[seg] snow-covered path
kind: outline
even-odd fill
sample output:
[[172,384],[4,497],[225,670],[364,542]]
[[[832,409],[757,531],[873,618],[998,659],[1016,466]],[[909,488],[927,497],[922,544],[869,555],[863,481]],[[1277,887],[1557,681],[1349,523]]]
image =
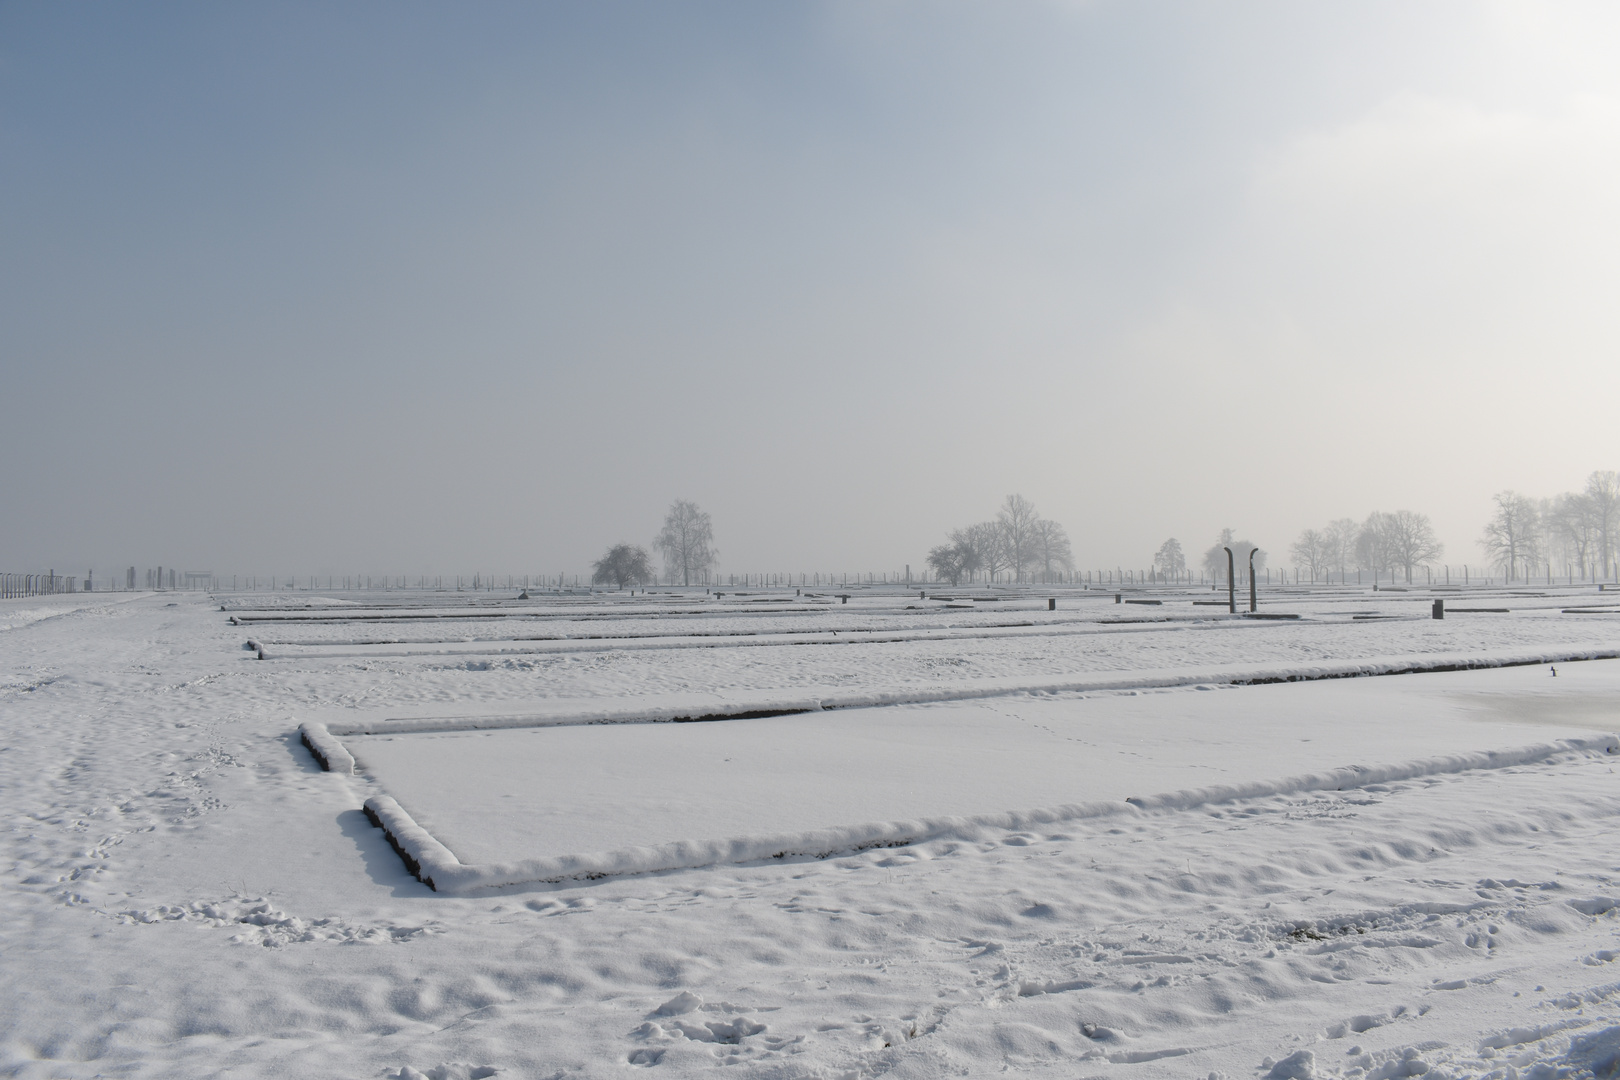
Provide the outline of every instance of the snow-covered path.
[[[1620,779],[1602,750],[1564,752],[1523,765],[1112,816],[832,858],[724,866],[451,898],[418,884],[358,809],[368,781],[320,772],[293,732],[308,711],[453,704],[477,710],[546,697],[615,699],[642,691],[784,690],[822,678],[822,667],[693,666],[709,649],[635,659],[629,653],[535,669],[447,667],[431,659],[254,661],[215,604],[158,596],[106,602],[78,597],[54,618],[31,613],[0,634],[0,787],[7,833],[0,910],[0,1072],[21,1076],[378,1076],[408,1068],[445,1075],[616,1076],[639,1065],[678,1075],[731,1063],[737,1076],[979,1075],[1006,1070],[1037,1076],[1506,1075],[1546,1062],[1601,1074],[1620,1049],[1620,860],[1614,846]],[[845,686],[888,685],[917,643],[892,643],[883,663],[841,671]],[[1602,704],[1536,729],[1545,742],[1602,728]],[[1521,701],[1502,708],[1503,747],[1521,745],[1535,710]],[[1275,737],[1257,726],[1249,754],[1264,763]],[[1328,697],[1355,683],[1287,687]],[[1188,646],[1177,663],[1222,662]],[[1600,645],[1605,631],[1583,629],[1571,642]],[[1180,633],[1177,641],[1226,641],[1230,636]],[[1016,654],[998,668],[1041,669]]]

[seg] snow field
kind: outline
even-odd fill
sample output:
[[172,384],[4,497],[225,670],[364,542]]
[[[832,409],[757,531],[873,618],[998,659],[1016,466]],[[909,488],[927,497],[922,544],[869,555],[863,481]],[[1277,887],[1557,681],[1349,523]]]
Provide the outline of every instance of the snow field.
[[[1045,601],[1015,598],[963,603],[886,596],[857,597],[854,604],[831,607],[789,596],[763,609],[693,595],[680,607],[648,607],[624,601],[505,604],[498,611],[450,607],[422,610],[404,602],[354,613],[241,614],[249,645],[268,659],[549,656],[607,651],[773,647],[801,645],[867,645],[899,642],[1045,638],[1200,630],[1237,631],[1277,625],[1229,615],[1202,594],[1165,593],[1150,606],[1116,605],[1106,593],[1078,592],[1063,595],[1060,610],[1046,611]],[[1453,625],[1430,625],[1428,606],[1435,594],[1364,593],[1353,595],[1282,592],[1266,596],[1264,614],[1288,614],[1308,624],[1293,630],[1297,638],[1332,642],[1320,655],[1342,657],[1354,647],[1343,626],[1367,619],[1424,624],[1405,631],[1410,638],[1437,643],[1449,630],[1457,641],[1477,645],[1482,627],[1454,624],[1487,621],[1499,645],[1545,639],[1568,643],[1572,623],[1587,623],[1574,631],[1576,639],[1595,630],[1607,640],[1610,628],[1597,628],[1619,614],[1612,604],[1582,589],[1551,595],[1487,592],[1466,599],[1469,604],[1503,605],[1512,619],[1457,608]],[[1154,646],[1146,638],[1121,643],[1137,654]],[[1175,641],[1169,648],[1184,652],[1191,646]],[[1499,625],[1528,620],[1540,626]],[[1044,643],[1012,642],[1023,649]]]
[[1169,807],[1518,763],[1569,749],[1612,750],[1616,739],[1608,734],[1545,743],[1546,727],[1620,726],[1620,662],[1567,665],[1555,691],[1544,667],[1359,680],[1330,690],[1319,684],[1052,699],[1017,697],[970,703],[866,709],[694,724],[611,724],[347,737],[362,769],[392,800],[367,804],[390,822],[392,835],[437,838],[429,849],[406,848],[436,887],[453,891],[521,882],[699,866],[782,856],[810,856],[945,837],[974,840],[988,831],[1106,815],[1137,806]]
[[[872,613],[853,603],[833,610],[841,625],[838,644],[808,643],[763,647],[717,643],[711,632],[721,626],[737,642],[759,641],[761,626],[777,627],[786,614],[662,620],[665,641],[673,623],[704,634],[702,647],[660,647],[657,641],[635,640],[636,648],[621,648],[602,637],[624,629],[573,610],[571,630],[594,635],[594,640],[560,642],[572,652],[501,653],[507,645],[480,643],[472,655],[354,656],[306,655],[263,662],[291,668],[321,696],[336,699],[334,710],[320,706],[304,713],[337,729],[377,717],[432,719],[481,713],[655,715],[722,713],[774,707],[812,707],[820,700],[852,705],[965,698],[978,693],[1034,692],[1161,684],[1167,671],[1180,679],[1225,678],[1260,669],[1340,671],[1355,661],[1386,665],[1397,658],[1535,657],[1613,652],[1620,629],[1608,616],[1563,615],[1558,608],[1434,621],[1425,618],[1370,622],[1330,621],[1263,623],[1225,617],[1195,621],[1104,623],[1120,606],[1099,602],[1088,612],[966,612],[978,620],[973,627],[931,626],[923,639],[881,641],[849,628],[936,620],[937,615]],[[1056,633],[982,625],[987,621],[1046,617],[1092,617],[1091,623],[1059,626]],[[339,674],[357,669],[378,673],[362,703]],[[1002,636],[954,638],[958,631]],[[469,633],[484,633],[482,625],[463,625]],[[377,697],[385,673],[386,696]]]
[[[0,843],[0,1074],[27,1077],[535,1076],[622,1077],[629,1070],[766,1078],[1017,1074],[1035,1077],[1477,1077],[1606,1075],[1620,1038],[1620,865],[1613,843],[1620,805],[1611,755],[1579,748],[1512,765],[1048,823],[829,858],[732,865],[450,895],[419,884],[360,809],[371,780],[322,771],[296,735],[299,721],[316,717],[465,716],[646,707],[676,697],[722,702],[905,688],[966,667],[1057,681],[1088,659],[1084,650],[990,657],[961,644],[951,665],[919,643],[840,651],[838,661],[792,659],[806,650],[694,650],[453,665],[427,659],[255,661],[217,605],[159,596],[89,608],[0,633]],[[1612,727],[1606,691],[1584,696],[1564,683],[1611,664],[1457,674],[1460,679],[1525,676],[1527,684],[1447,706],[1467,729],[1528,735],[1466,743],[1488,749],[1600,736]],[[1245,652],[1274,640],[1332,662],[1332,642],[1271,637],[1266,631],[1180,635],[1113,671],[1268,662]],[[1569,616],[1565,639],[1514,616],[1475,620],[1476,649],[1615,647],[1595,618]],[[1140,695],[1127,705],[1315,690],[1322,701],[1377,684],[1424,695],[1450,675]],[[1343,625],[1355,652],[1378,657],[1469,650],[1463,638],[1427,648],[1415,621]],[[1247,752],[1258,763],[1287,742],[1259,732]],[[1332,766],[1396,759],[1362,750]],[[1045,702],[1090,707],[1102,697]],[[1430,626],[1461,635],[1462,619]]]

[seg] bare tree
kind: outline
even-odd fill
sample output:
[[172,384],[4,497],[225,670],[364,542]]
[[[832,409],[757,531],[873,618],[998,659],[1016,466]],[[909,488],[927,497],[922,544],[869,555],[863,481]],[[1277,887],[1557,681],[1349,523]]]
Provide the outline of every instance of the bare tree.
[[1322,531],[1307,528],[1289,548],[1296,570],[1303,568],[1309,575],[1314,584],[1319,573],[1330,566],[1331,551],[1328,540]]
[[690,501],[677,499],[670,507],[662,530],[653,543],[664,557],[666,576],[672,581],[678,577],[683,585],[691,585],[695,577],[699,581],[715,563],[718,554],[713,547],[711,517]]
[[1394,564],[1390,549],[1386,514],[1374,510],[1363,522],[1356,536],[1354,551],[1357,568],[1372,572],[1376,581],[1380,574],[1393,569]]
[[978,547],[983,538],[970,526],[965,529],[952,529],[949,538],[949,547],[954,547],[959,554],[961,561],[961,575],[972,581],[975,575],[985,563],[982,552]]
[[643,548],[625,543],[612,546],[605,555],[594,564],[593,584],[612,584],[621,589],[634,585],[651,583],[654,576],[648,552]]
[[1406,510],[1398,510],[1381,516],[1381,525],[1384,548],[1391,566],[1403,569],[1406,583],[1412,584],[1414,567],[1433,563],[1443,555],[1443,546],[1438,540],[1427,515]]
[[980,571],[989,579],[1002,570],[1012,570],[1016,580],[1023,580],[1026,572],[1038,568],[1048,581],[1057,569],[1068,570],[1072,565],[1072,552],[1066,532],[1060,524],[1040,518],[1032,501],[1014,493],[1006,498],[995,520],[972,525],[950,532],[947,543],[929,551],[929,565],[954,583],[962,576],[971,580]]
[[1554,518],[1556,499],[1548,498],[1536,499],[1538,532],[1537,547],[1543,561],[1550,574],[1550,562],[1556,557],[1562,557],[1564,565],[1568,564],[1568,545]]
[[1008,568],[1014,571],[1015,580],[1022,580],[1022,572],[1033,562],[1035,539],[1034,533],[1040,518],[1033,503],[1020,494],[1008,495],[998,513],[997,521],[1003,534],[1005,551]]
[[1597,522],[1599,552],[1597,561],[1603,577],[1609,577],[1614,566],[1617,542],[1620,542],[1620,476],[1615,471],[1601,470],[1592,473],[1588,479],[1584,494],[1592,502],[1592,510]]
[[1599,572],[1598,548],[1601,542],[1601,516],[1593,500],[1586,494],[1565,493],[1556,497],[1543,517],[1583,579],[1590,571],[1596,577]]
[[976,525],[970,525],[951,534],[951,539],[967,544],[974,553],[974,568],[985,574],[985,580],[993,580],[996,574],[1011,566],[1005,529],[1001,528],[1001,521],[981,521]]
[[1055,570],[1067,571],[1073,567],[1073,558],[1069,539],[1062,525],[1047,519],[1038,519],[1033,528],[1033,561],[1039,563],[1042,568],[1044,581],[1050,581]]
[[949,581],[952,586],[958,585],[963,575],[971,575],[974,568],[974,554],[971,548],[962,542],[959,541],[937,546],[930,551],[927,558],[928,565],[939,578]]
[[1530,563],[1539,555],[1536,547],[1539,529],[1538,512],[1535,503],[1527,497],[1511,491],[1503,491],[1493,497],[1496,509],[1481,538],[1480,545],[1496,563],[1504,568],[1510,580],[1516,576],[1521,562]]
[[1178,539],[1170,538],[1163,543],[1155,555],[1153,565],[1158,572],[1173,580],[1186,570],[1185,557]]
[[1322,532],[1325,548],[1324,559],[1328,567],[1338,567],[1341,583],[1345,580],[1347,569],[1354,556],[1356,540],[1362,527],[1351,518],[1341,518],[1330,522]]

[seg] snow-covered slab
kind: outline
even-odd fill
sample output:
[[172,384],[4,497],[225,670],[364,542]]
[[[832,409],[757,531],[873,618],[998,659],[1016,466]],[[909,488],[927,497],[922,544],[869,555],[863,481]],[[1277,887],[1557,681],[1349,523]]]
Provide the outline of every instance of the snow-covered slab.
[[1292,632],[1298,640],[1328,642],[1326,654],[1342,643],[1377,638],[1448,639],[1461,644],[1553,641],[1609,631],[1579,621],[1613,622],[1614,610],[1586,603],[1526,609],[1459,609],[1451,622],[1433,622],[1427,610],[1405,601],[1338,609],[1319,605],[1269,608],[1254,615],[1190,606],[1123,609],[1110,605],[1083,611],[952,611],[940,609],[875,613],[858,609],[806,614],[802,611],[705,613],[686,617],[571,613],[539,624],[535,616],[454,616],[408,614],[376,623],[337,622],[327,619],[293,625],[244,623],[245,639],[269,660],[538,654],[627,649],[706,649],[720,647],[869,644],[1165,633],[1190,630],[1221,632],[1267,630]]
[[404,642],[361,642],[342,644],[280,644],[253,637],[248,640],[262,653],[261,659],[340,658],[386,658],[390,657],[480,655],[497,656],[641,649],[698,649],[724,647],[762,647],[792,645],[854,645],[919,641],[956,641],[1099,633],[1095,623],[1086,626],[1055,628],[1025,623],[1016,626],[983,628],[931,627],[891,630],[837,630],[772,633],[753,631],[732,634],[594,635],[540,639],[518,637]]
[[1182,668],[1112,671],[1083,676],[1030,678],[1005,676],[907,685],[870,685],[854,688],[820,687],[790,690],[665,694],[654,697],[544,701],[520,712],[501,705],[448,714],[438,705],[356,717],[353,709],[327,710],[318,713],[337,736],[602,724],[741,719],[845,709],[966,701],[1022,695],[1054,695],[1280,683],[1531,666],[1620,658],[1620,648],[1564,645],[1544,648],[1386,656],[1311,662],[1208,665]]
[[439,847],[422,860],[436,886],[450,892],[518,882],[654,870],[791,855],[817,855],[952,836],[970,839],[987,830],[1025,829],[1104,814],[1184,807],[1213,801],[1514,764],[1572,751],[1613,752],[1620,723],[1620,661],[1563,665],[1555,678],[1546,666],[1236,688],[993,700],[861,709],[711,723],[594,725],[346,737],[343,741],[387,796],[396,839],[418,828]]

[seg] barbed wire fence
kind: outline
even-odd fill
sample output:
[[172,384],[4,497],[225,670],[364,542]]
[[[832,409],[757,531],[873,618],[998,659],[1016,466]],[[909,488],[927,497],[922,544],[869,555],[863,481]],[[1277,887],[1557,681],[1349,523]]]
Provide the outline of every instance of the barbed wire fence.
[[18,598],[78,592],[78,577],[58,575],[52,570],[45,573],[0,573],[0,599]]
[[0,599],[9,599],[88,592],[153,591],[206,591],[218,588],[219,583],[212,571],[192,571],[161,567],[146,569],[143,580],[138,580],[137,567],[130,566],[106,578],[97,578],[94,570],[87,570],[83,576],[57,574],[54,569],[31,573],[0,573]]

